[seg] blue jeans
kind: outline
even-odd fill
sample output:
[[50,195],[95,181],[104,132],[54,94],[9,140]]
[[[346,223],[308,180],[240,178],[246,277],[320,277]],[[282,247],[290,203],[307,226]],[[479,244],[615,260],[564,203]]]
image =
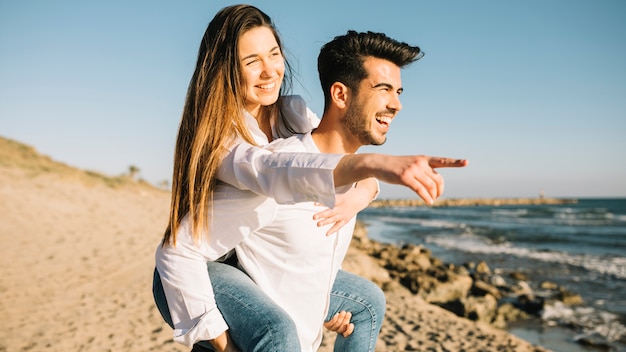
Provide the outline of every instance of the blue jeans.
[[352,334],[346,338],[339,334],[337,336],[334,347],[334,352],[367,351],[374,351],[378,337],[384,318],[386,307],[386,300],[383,291],[376,285],[370,281],[357,275],[340,270],[334,282],[331,292],[329,309],[326,321],[330,320],[335,314],[341,311],[346,311],[352,314],[351,321],[354,325],[354,330]]
[[[217,305],[229,327],[229,333],[237,346],[243,351],[267,352],[282,351],[291,352],[300,350],[296,326],[286,312],[265,295],[244,272],[227,264],[210,261],[207,266],[214,292]],[[385,311],[385,296],[381,289],[370,281],[353,274],[339,270],[331,292],[330,304],[327,321],[340,311],[348,311],[352,313],[351,321],[355,326],[354,332],[348,338],[338,335],[335,344],[335,351],[348,352],[373,351],[380,331]],[[165,321],[173,327],[172,321],[158,272],[154,270],[153,291],[155,302]],[[195,344],[193,351],[215,351],[207,340]]]
[[[245,273],[235,267],[220,262],[208,262],[207,266],[214,292],[216,303],[226,322],[229,327],[229,334],[239,349],[243,351],[266,352],[291,352],[300,350],[296,326],[286,312],[265,295]],[[153,291],[155,302],[165,321],[173,328],[173,324],[158,271],[154,270]],[[214,351],[211,344],[207,341],[202,341],[194,345],[194,351]]]

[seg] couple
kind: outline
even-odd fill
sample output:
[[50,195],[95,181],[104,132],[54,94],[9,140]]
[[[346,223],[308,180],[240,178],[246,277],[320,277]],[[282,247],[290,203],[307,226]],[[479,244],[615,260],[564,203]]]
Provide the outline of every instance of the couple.
[[301,98],[284,94],[290,73],[279,37],[269,17],[253,6],[239,5],[223,8],[211,21],[201,42],[197,65],[188,90],[176,146],[170,220],[162,243],[157,247],[153,289],[155,301],[166,322],[174,328],[174,339],[199,351],[315,351],[320,345],[324,326],[338,333],[335,351],[373,351],[385,312],[385,294],[373,283],[340,269],[350,241],[356,216],[379,193],[377,180],[408,186],[430,205],[443,191],[443,179],[433,168],[466,166],[467,161],[423,156],[393,156],[377,154],[354,154],[360,146],[384,144],[390,122],[402,108],[399,97],[402,92],[400,69],[422,56],[419,48],[389,38],[383,34],[349,32],[324,45],[318,57],[318,70],[325,98],[323,118],[319,120],[306,106]]

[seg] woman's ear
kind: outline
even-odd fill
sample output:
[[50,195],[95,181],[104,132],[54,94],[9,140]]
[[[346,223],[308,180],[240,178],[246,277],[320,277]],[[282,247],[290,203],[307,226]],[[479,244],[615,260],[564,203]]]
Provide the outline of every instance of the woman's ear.
[[347,102],[348,98],[349,88],[341,82],[336,82],[331,85],[330,89],[330,93],[332,102],[332,104],[341,109],[347,108]]

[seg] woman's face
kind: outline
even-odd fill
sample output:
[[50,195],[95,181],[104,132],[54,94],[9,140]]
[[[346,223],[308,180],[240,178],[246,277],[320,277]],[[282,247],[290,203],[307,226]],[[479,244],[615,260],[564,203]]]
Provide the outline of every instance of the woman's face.
[[238,46],[246,96],[244,104],[247,111],[254,116],[258,115],[260,107],[270,105],[276,102],[278,98],[284,74],[284,61],[281,50],[270,28],[262,26],[251,29],[241,35]]

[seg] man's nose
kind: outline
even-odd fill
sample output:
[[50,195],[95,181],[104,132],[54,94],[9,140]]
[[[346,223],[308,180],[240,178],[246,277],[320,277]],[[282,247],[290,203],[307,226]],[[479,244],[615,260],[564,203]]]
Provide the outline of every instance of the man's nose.
[[398,111],[402,110],[402,105],[399,94],[394,94],[392,99],[391,100],[388,105],[388,108],[395,110],[396,112],[400,112]]

